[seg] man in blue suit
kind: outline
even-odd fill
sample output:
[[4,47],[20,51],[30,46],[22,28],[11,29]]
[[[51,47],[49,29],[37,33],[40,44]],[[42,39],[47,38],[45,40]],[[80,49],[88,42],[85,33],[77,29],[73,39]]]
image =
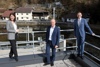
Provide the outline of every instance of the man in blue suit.
[[82,13],[80,12],[78,12],[77,15],[78,18],[74,21],[74,32],[76,39],[77,37],[77,42],[78,50],[77,48],[78,52],[77,57],[79,57],[83,59],[83,54],[84,56],[83,52],[84,54],[84,49],[85,43],[84,45],[85,40],[85,36],[86,30],[89,32],[91,33],[89,34],[95,35],[90,28],[87,22],[83,17],[82,19]]
[[[44,66],[51,64],[51,66],[54,66],[55,55],[56,53],[56,48],[57,48],[59,44],[60,30],[55,24],[56,24],[56,20],[54,19],[53,19],[50,21],[51,25],[47,28],[46,35],[46,51],[47,63],[44,64]],[[52,50],[52,58],[50,60],[50,47]]]

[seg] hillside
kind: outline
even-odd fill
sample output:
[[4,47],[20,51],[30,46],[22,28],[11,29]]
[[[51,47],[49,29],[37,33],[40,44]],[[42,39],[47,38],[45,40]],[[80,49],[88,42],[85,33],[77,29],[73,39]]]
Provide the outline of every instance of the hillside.
[[[95,22],[96,23],[100,22],[100,12],[99,14],[100,10],[100,7],[99,9],[100,5],[100,0],[0,0],[0,8],[4,8],[8,9],[11,8],[15,8],[19,7],[24,6],[35,4],[47,4],[54,3],[54,1],[60,2],[63,6],[64,7],[64,11],[62,8],[61,10],[62,6],[60,9],[56,9],[56,12],[59,17],[58,18],[58,19],[62,17],[61,16],[65,15],[66,13],[66,15],[71,12],[75,12],[80,11],[84,13],[89,13],[90,15],[90,17],[91,21],[89,22]],[[50,11],[52,11],[51,9]]]
[[69,6],[67,5],[71,6],[75,4],[75,3],[88,4],[89,5],[94,4],[99,2],[99,0],[87,0],[89,1],[85,0],[0,0],[0,7],[8,8],[11,7],[26,6],[24,5],[29,4],[40,4],[51,3],[55,1],[59,1],[62,2],[63,5],[66,5]]

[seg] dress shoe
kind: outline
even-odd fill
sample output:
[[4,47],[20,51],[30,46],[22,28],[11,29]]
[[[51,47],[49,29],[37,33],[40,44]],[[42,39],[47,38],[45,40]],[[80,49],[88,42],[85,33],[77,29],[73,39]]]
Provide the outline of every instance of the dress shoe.
[[13,59],[13,56],[9,54],[9,58],[12,59]]
[[80,57],[80,54],[77,54],[77,57]]
[[51,63],[45,63],[43,66],[49,65]]
[[80,56],[81,59],[84,59],[84,56]]
[[54,63],[51,63],[51,66],[54,66]]
[[14,57],[15,61],[18,62],[18,58]]

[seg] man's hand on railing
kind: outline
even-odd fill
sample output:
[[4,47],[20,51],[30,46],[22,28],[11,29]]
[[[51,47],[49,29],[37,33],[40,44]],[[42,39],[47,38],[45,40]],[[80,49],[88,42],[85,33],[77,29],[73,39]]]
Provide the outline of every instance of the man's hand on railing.
[[92,36],[96,35],[94,34],[96,33],[92,33]]

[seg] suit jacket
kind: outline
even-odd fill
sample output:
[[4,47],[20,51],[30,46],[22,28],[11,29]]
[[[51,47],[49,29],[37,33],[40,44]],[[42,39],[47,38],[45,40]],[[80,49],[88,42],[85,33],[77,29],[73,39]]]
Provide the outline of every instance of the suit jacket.
[[74,33],[77,38],[79,35],[84,38],[85,38],[85,35],[86,31],[90,32],[91,35],[93,33],[89,26],[87,22],[83,17],[81,20],[81,22],[79,26],[78,25],[78,20],[77,18],[74,22]]
[[15,40],[16,29],[15,31],[14,27],[12,23],[10,22],[12,21],[7,21],[6,23],[6,27],[8,35],[8,40]]
[[[52,40],[51,40],[53,45],[56,46],[54,45],[59,45],[60,33],[60,27],[59,29],[56,25],[52,34]],[[48,43],[49,39],[49,35],[51,26],[50,25],[47,29],[46,34],[46,43]]]

